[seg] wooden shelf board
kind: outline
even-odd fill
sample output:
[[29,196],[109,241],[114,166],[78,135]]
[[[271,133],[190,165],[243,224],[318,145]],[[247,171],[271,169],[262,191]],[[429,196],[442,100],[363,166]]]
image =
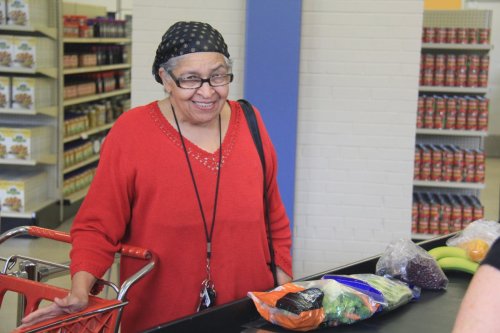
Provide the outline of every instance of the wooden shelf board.
[[87,187],[70,195],[65,196],[64,199],[65,203],[70,204],[72,204],[84,198],[86,195],[88,191],[90,186],[88,187]]
[[125,94],[130,93],[131,90],[128,88],[126,89],[122,89],[109,92],[100,94],[96,94],[77,98],[66,100],[63,102],[63,106],[69,106],[83,103],[97,100]]
[[100,156],[98,155],[94,155],[94,156],[74,165],[67,167],[63,170],[63,174],[66,174],[73,171],[90,164],[96,161],[98,161]]
[[57,74],[58,70],[56,67],[38,68],[31,69],[29,68],[22,68],[4,67],[0,67],[0,71],[2,72],[14,74],[40,74],[53,78],[57,78]]
[[44,35],[53,39],[57,39],[57,30],[58,29],[45,26],[25,26],[5,25],[0,25],[0,31],[19,32],[39,32]]
[[130,64],[112,64],[114,65],[109,65],[86,67],[72,68],[68,69],[64,69],[64,74],[66,75],[77,74],[95,72],[107,71],[111,70],[124,69],[132,68]]
[[48,155],[44,155],[39,157],[35,159],[0,159],[0,165],[18,165],[33,166],[39,164],[56,164],[57,160],[55,155],[50,154]]
[[87,139],[90,135],[98,133],[106,130],[112,127],[114,123],[110,123],[102,126],[97,127],[87,131],[80,133],[79,134],[70,136],[63,139],[63,143],[65,143],[73,141],[80,139]]
[[65,43],[113,43],[117,44],[118,43],[122,43],[126,44],[127,43],[131,43],[131,39],[129,38],[64,38],[63,41]]

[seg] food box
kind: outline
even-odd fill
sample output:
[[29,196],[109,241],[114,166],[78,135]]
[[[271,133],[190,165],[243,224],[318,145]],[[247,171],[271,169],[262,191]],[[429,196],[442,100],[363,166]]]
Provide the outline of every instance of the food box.
[[56,9],[56,1],[48,0],[3,0],[4,4],[6,1],[7,24],[17,26],[48,26],[50,13]]
[[65,54],[63,58],[63,67],[66,69],[73,68],[77,68],[78,66],[78,55],[74,54]]
[[43,37],[35,37],[15,36],[13,39],[13,47],[12,56],[13,62],[12,67],[16,68],[27,69],[48,68],[56,66],[56,56],[55,52],[56,50],[55,41],[51,39]]
[[0,0],[0,25],[5,25],[7,21],[6,8],[6,4],[5,0]]
[[29,211],[31,207],[33,207],[47,199],[48,187],[46,179],[47,173],[43,171],[34,170],[24,171],[15,170],[17,171],[0,171],[0,201],[2,211],[9,212],[22,212]]
[[28,125],[21,128],[19,127],[0,125],[0,134],[5,140],[6,152],[5,159],[36,159],[41,156],[49,153],[52,146],[53,146],[52,137],[53,137],[51,128],[48,126],[30,126]]
[[7,154],[7,145],[6,138],[2,132],[0,130],[0,159],[2,159],[6,158]]
[[5,35],[0,35],[0,68],[9,68],[12,66],[13,52],[14,37],[13,36]]
[[0,76],[0,109],[6,109],[10,108],[10,96],[11,82],[11,78],[9,77],[4,76]]
[[55,92],[52,88],[52,84],[50,79],[42,78],[14,77],[12,79],[12,109],[18,109],[33,110],[45,107],[55,105]]

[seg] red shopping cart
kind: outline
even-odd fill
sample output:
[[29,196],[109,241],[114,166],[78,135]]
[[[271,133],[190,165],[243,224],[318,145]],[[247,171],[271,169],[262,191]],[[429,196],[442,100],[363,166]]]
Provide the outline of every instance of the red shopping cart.
[[[89,305],[85,310],[75,313],[63,315],[23,328],[16,328],[12,333],[31,332],[52,332],[79,333],[118,332],[122,312],[127,303],[126,295],[130,287],[153,269],[156,263],[156,257],[150,251],[136,247],[124,245],[119,252],[122,255],[147,260],[147,264],[123,283],[120,288],[110,281],[98,280],[99,284],[106,285],[113,289],[118,296],[114,299],[106,299],[95,296],[89,296]],[[18,260],[26,260],[40,264],[61,268],[69,269],[68,266],[39,259],[16,255],[11,255],[6,261],[0,275],[0,307],[6,291],[11,291],[22,295],[24,299],[24,314],[26,315],[36,310],[42,301],[52,301],[56,297],[63,298],[68,294],[69,290],[44,283],[21,278],[10,273]],[[32,226],[13,228],[0,236],[0,244],[11,238],[22,235],[27,235],[45,238],[70,243],[70,237],[68,233]]]

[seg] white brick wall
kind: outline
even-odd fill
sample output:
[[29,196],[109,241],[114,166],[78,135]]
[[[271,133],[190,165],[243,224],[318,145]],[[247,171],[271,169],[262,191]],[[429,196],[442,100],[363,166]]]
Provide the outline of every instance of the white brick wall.
[[374,0],[357,1],[305,0],[303,4],[299,99],[299,110],[294,241],[294,277],[301,277],[382,252],[391,239],[410,236],[411,203],[416,102],[418,91],[418,74],[423,3],[419,0],[396,1]]
[[234,99],[241,98],[243,93],[244,44],[245,38],[245,0],[216,0],[212,1],[194,0],[151,0],[145,1],[133,0],[133,25],[132,74],[132,106],[145,104],[164,97],[164,93],[160,84],[156,83],[151,73],[151,68],[157,47],[165,31],[174,23],[181,20],[190,20],[207,22],[220,31],[228,45],[230,55],[233,60],[233,71],[235,75],[235,79],[231,86],[229,98]]
[[[315,273],[381,252],[391,239],[410,236],[410,223],[416,108],[423,0],[392,1],[386,0],[303,0],[299,101],[299,110],[294,237],[294,262],[295,278]],[[150,72],[155,50],[163,32],[176,20],[198,20],[210,22],[224,35],[235,63],[236,82],[232,85],[230,98],[240,98],[243,92],[245,25],[245,0],[203,0],[150,0],[133,2],[134,27],[133,38],[132,105],[143,104],[163,96],[161,86],[155,83]]]

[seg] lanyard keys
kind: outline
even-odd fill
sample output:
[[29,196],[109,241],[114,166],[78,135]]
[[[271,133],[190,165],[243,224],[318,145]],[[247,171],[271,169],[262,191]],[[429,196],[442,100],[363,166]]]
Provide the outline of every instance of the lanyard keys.
[[215,305],[216,295],[214,284],[211,280],[207,279],[205,279],[202,283],[202,285],[200,293],[200,301],[197,310],[198,312],[213,306]]

